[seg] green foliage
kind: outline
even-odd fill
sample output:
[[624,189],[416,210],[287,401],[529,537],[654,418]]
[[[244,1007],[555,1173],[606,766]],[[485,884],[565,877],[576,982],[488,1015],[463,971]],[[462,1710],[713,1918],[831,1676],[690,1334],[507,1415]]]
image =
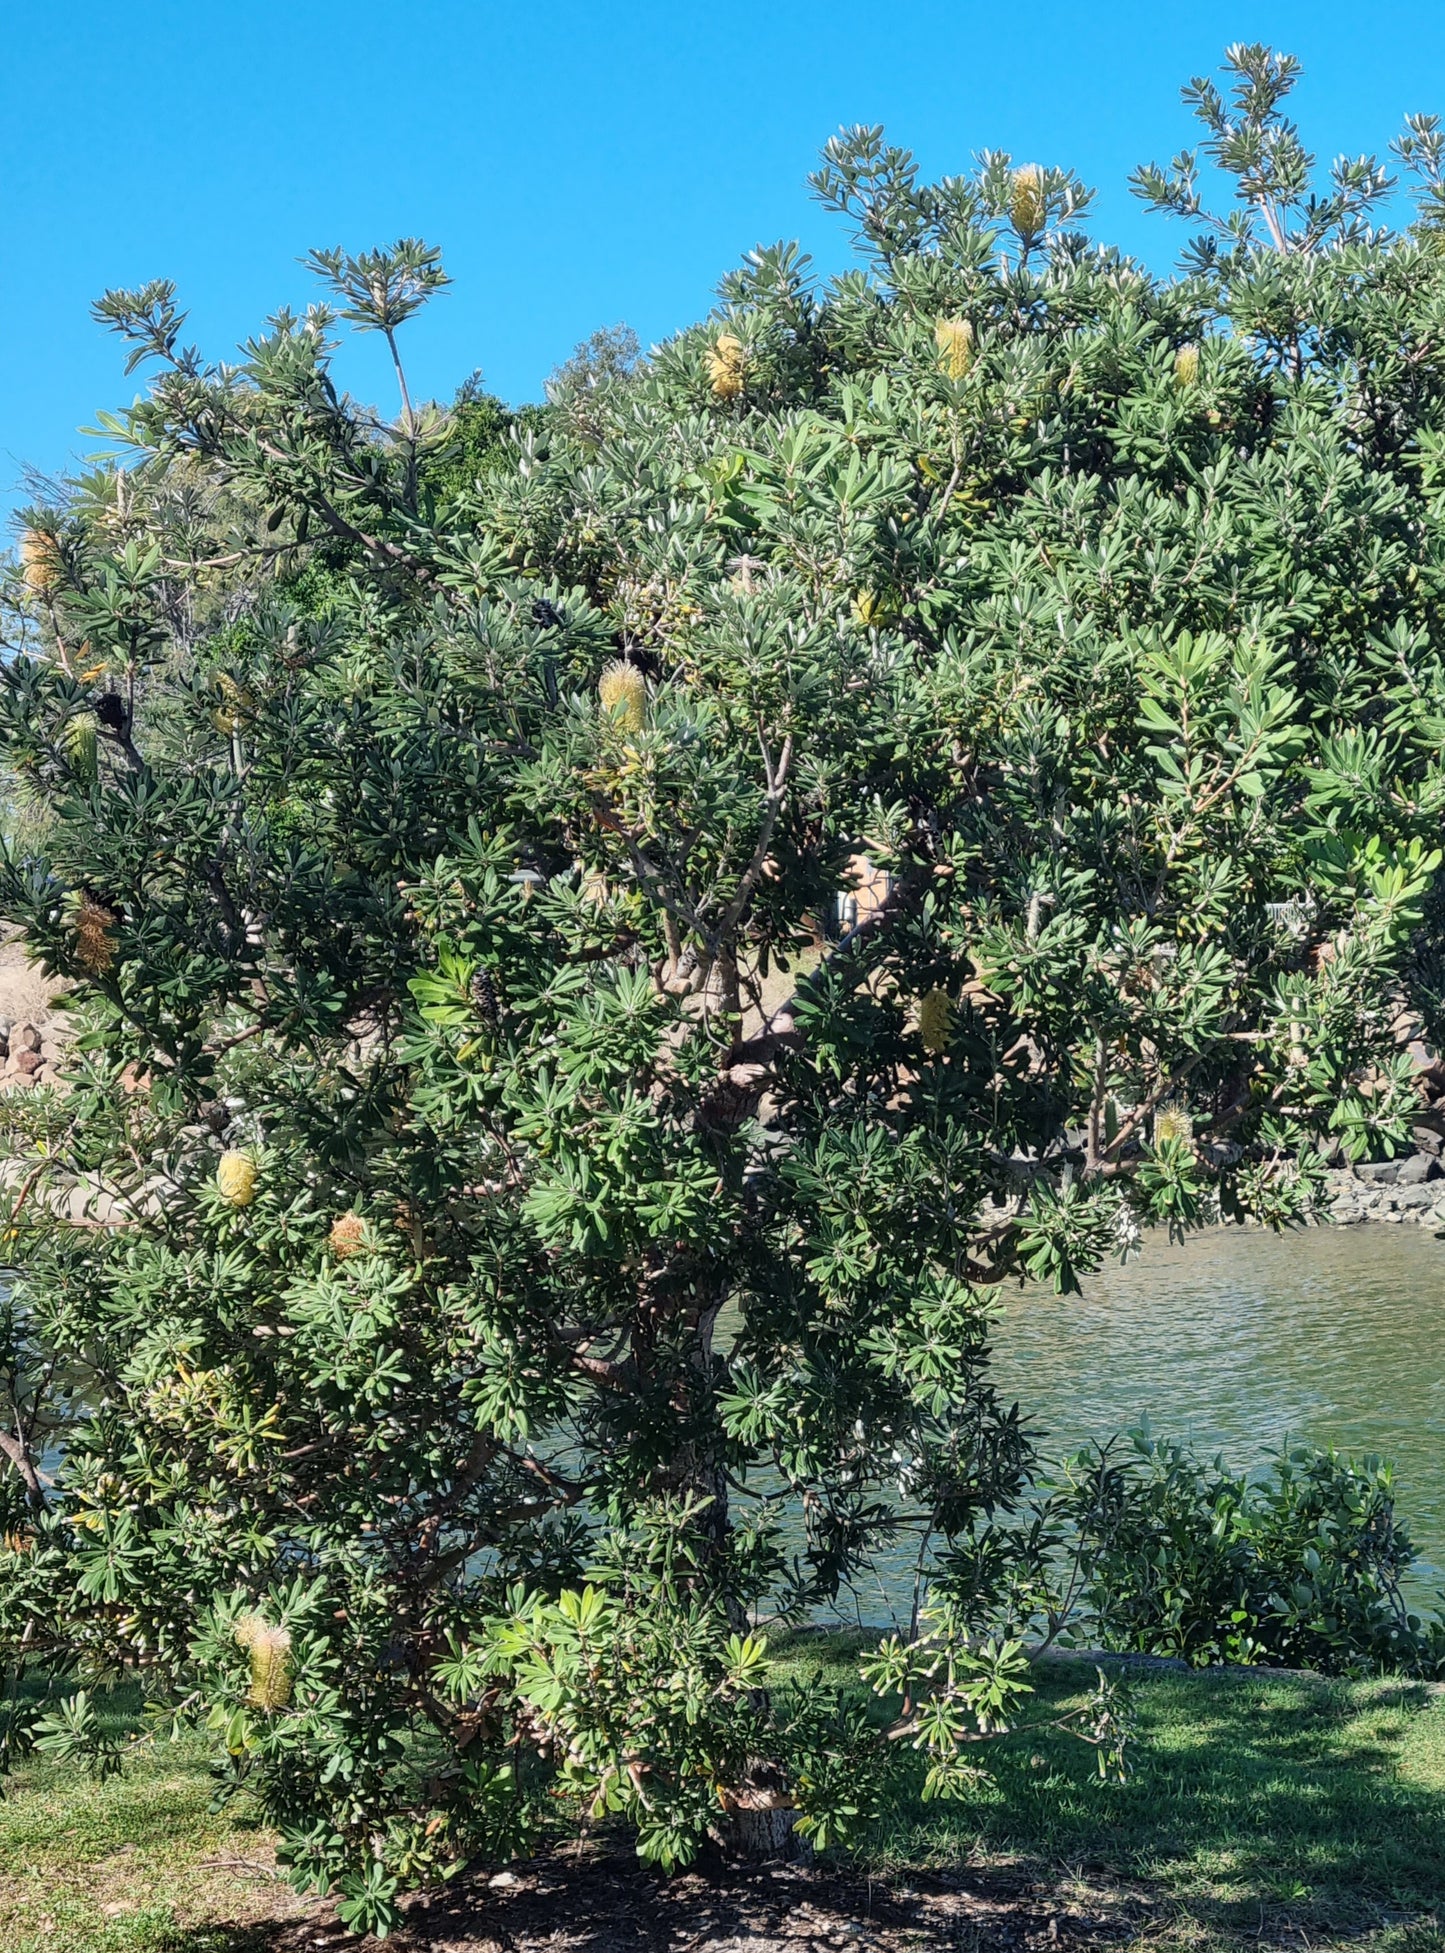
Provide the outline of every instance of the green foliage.
[[1212,1467],[1146,1431],[1135,1432],[1122,1456],[1114,1446],[1073,1460],[1062,1505],[1088,1591],[1090,1629],[1103,1647],[1185,1657],[1196,1664],[1224,1661],[1314,1668],[1338,1674],[1397,1670],[1435,1676],[1445,1665],[1445,1623],[1424,1623],[1403,1600],[1399,1583],[1415,1556],[1408,1534],[1396,1523],[1390,1467],[1371,1457],[1356,1465],[1326,1451],[1292,1449],[1265,1481],[1234,1475],[1216,1458]]
[[[337,1890],[352,1924],[386,1927],[404,1887],[517,1848],[551,1789],[627,1816],[651,1856],[678,1863],[765,1798],[829,1841],[867,1823],[882,1741],[925,1748],[940,1792],[973,1784],[959,1756],[1013,1719],[1024,1634],[1062,1631],[1076,1599],[1058,1513],[1031,1507],[1029,1432],[988,1380],[988,1325],[999,1283],[1023,1275],[1068,1289],[1153,1223],[1186,1230],[1221,1209],[1285,1227],[1315,1212],[1326,1152],[1377,1156],[1405,1144],[1416,1100],[1406,1045],[1441,1035],[1440,900],[1445,262],[1428,239],[1367,236],[1354,224],[1365,176],[1308,250],[1245,236],[1170,283],[1087,243],[1078,180],[996,155],[936,186],[873,129],[830,142],[814,188],[858,230],[861,264],[822,287],[795,245],[756,250],[723,283],[716,313],[640,362],[610,340],[511,426],[473,391],[448,410],[411,400],[397,334],[444,276],[430,246],[314,257],[346,321],[385,335],[397,368],[397,417],[361,408],[335,385],[333,309],[278,314],[232,364],[184,348],[173,288],[107,294],[97,311],[154,370],[144,398],[102,422],[125,457],[50,512],[41,574],[10,585],[12,656],[0,671],[0,748],[31,816],[0,868],[3,913],[74,992],[73,1088],[44,1126],[8,1125],[7,1237],[21,1275],[5,1322],[0,1645],[62,1686],[134,1664],[162,1708],[198,1721],[283,1831],[297,1881]],[[905,1542],[938,1600],[888,1662],[914,1691],[900,1732],[753,1686],[754,1631],[835,1598]],[[1109,1761],[1127,1720],[1104,1689],[1078,1727]],[[836,943],[829,924],[867,861],[876,898]],[[256,1162],[244,1205],[216,1186],[223,1150]],[[1260,138],[1292,184],[1300,169],[1263,104]],[[1298,1633],[1338,1653],[1310,1600]],[[1188,1133],[1154,1114],[1188,1100]]]

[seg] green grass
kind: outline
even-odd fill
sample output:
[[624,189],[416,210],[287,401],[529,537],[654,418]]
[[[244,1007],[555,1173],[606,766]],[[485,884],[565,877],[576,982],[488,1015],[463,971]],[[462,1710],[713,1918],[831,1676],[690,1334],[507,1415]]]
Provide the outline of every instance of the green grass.
[[[294,1915],[301,1910],[290,1889],[273,1881],[274,1844],[238,1811],[211,1812],[212,1786],[204,1740],[193,1737],[142,1748],[129,1759],[124,1776],[99,1785],[78,1768],[31,1759],[0,1790],[0,1953],[260,1953],[270,1942],[260,1922]],[[128,1726],[138,1706],[127,1690],[110,1698],[110,1719],[117,1728]]]
[[[879,1875],[972,1871],[999,1881],[1043,1883],[1058,1894],[1058,1907],[1155,1946],[1216,1947],[1281,1943],[1445,1953],[1437,1919],[1445,1916],[1445,1693],[1402,1682],[1336,1683],[1276,1674],[1200,1676],[1149,1671],[1134,1682],[1139,1728],[1134,1777],[1123,1786],[1099,1784],[1088,1749],[1061,1733],[1020,1731],[988,1754],[994,1780],[965,1805],[914,1805],[899,1812],[866,1854]],[[214,1814],[203,1746],[193,1739],[140,1752],[122,1780],[96,1786],[74,1769],[30,1762],[0,1804],[0,1953],[257,1953],[269,1943],[264,1923],[300,1910],[288,1889],[266,1878],[272,1842],[239,1812]],[[795,1642],[779,1666],[843,1683],[856,1676],[856,1637]],[[1047,1718],[1083,1695],[1093,1671],[1076,1663],[1041,1664],[1031,1717]]]
[[[1131,1686],[1139,1724],[1130,1780],[1123,1785],[1099,1783],[1091,1750],[1063,1732],[1020,1728],[986,1757],[994,1780],[966,1804],[914,1805],[895,1816],[872,1850],[880,1871],[1010,1866],[1078,1890],[1123,1892],[1149,1903],[1175,1935],[1240,1940],[1301,1934],[1310,1944],[1414,1928],[1413,1943],[1445,1949],[1437,1921],[1445,1920],[1445,1690],[1399,1681],[1348,1683],[1262,1671],[1204,1674],[1135,1670]],[[1087,1663],[1059,1661],[1037,1666],[1035,1696],[1020,1722],[1041,1721],[1083,1701],[1095,1674]],[[798,1646],[788,1666],[841,1683],[855,1670],[847,1641]]]

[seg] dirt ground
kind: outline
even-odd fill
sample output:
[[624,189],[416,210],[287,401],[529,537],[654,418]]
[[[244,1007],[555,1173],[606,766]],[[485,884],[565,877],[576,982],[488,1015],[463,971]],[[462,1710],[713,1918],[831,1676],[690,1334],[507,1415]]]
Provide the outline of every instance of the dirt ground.
[[32,1023],[38,1026],[49,1023],[51,1000],[62,986],[57,980],[46,979],[26,955],[23,944],[16,940],[0,941],[0,1023],[7,1025]]
[[[826,1953],[928,1953],[932,1949],[1039,1949],[1118,1945],[1140,1931],[1139,1906],[1123,1895],[1080,1888],[1040,1888],[993,1873],[910,1879],[886,1884],[823,1870],[784,1865],[666,1878],[650,1872],[624,1850],[567,1848],[471,1883],[465,1880],[411,1909],[406,1927],[385,1943],[395,1953]],[[277,1932],[277,1953],[361,1953],[378,1945],[349,1938],[326,1909]]]

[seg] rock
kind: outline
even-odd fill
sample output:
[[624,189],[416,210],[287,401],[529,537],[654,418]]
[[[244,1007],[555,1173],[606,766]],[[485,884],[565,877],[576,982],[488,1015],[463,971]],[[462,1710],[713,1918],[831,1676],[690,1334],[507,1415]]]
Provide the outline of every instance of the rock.
[[39,1052],[42,1044],[42,1035],[33,1023],[21,1025],[17,1036],[12,1039],[12,1043],[17,1043],[22,1051]]
[[1411,1214],[1434,1208],[1438,1197],[1438,1190],[1419,1184],[1395,1189],[1389,1203],[1398,1214]]
[[1401,1161],[1393,1159],[1375,1162],[1360,1162],[1355,1165],[1354,1172],[1357,1178],[1373,1185],[1385,1186],[1396,1184],[1400,1173]]
[[28,1074],[33,1078],[42,1068],[43,1060],[37,1048],[26,1047],[21,1049],[11,1061],[17,1073]]
[[1413,1127],[1412,1134],[1414,1144],[1421,1153],[1432,1156],[1439,1156],[1445,1146],[1445,1139],[1432,1127],[1421,1124]]
[[1404,1158],[1401,1162],[1396,1184],[1402,1186],[1418,1186],[1439,1175],[1441,1171],[1439,1161],[1423,1153],[1416,1153]]

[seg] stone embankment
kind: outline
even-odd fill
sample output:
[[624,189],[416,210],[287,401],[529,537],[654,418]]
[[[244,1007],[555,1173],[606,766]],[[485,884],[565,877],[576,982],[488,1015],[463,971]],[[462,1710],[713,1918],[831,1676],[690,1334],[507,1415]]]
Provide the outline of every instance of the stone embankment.
[[1445,1229],[1445,1176],[1440,1159],[1420,1151],[1394,1160],[1334,1170],[1327,1177],[1331,1217],[1336,1224],[1353,1225],[1371,1222]]

